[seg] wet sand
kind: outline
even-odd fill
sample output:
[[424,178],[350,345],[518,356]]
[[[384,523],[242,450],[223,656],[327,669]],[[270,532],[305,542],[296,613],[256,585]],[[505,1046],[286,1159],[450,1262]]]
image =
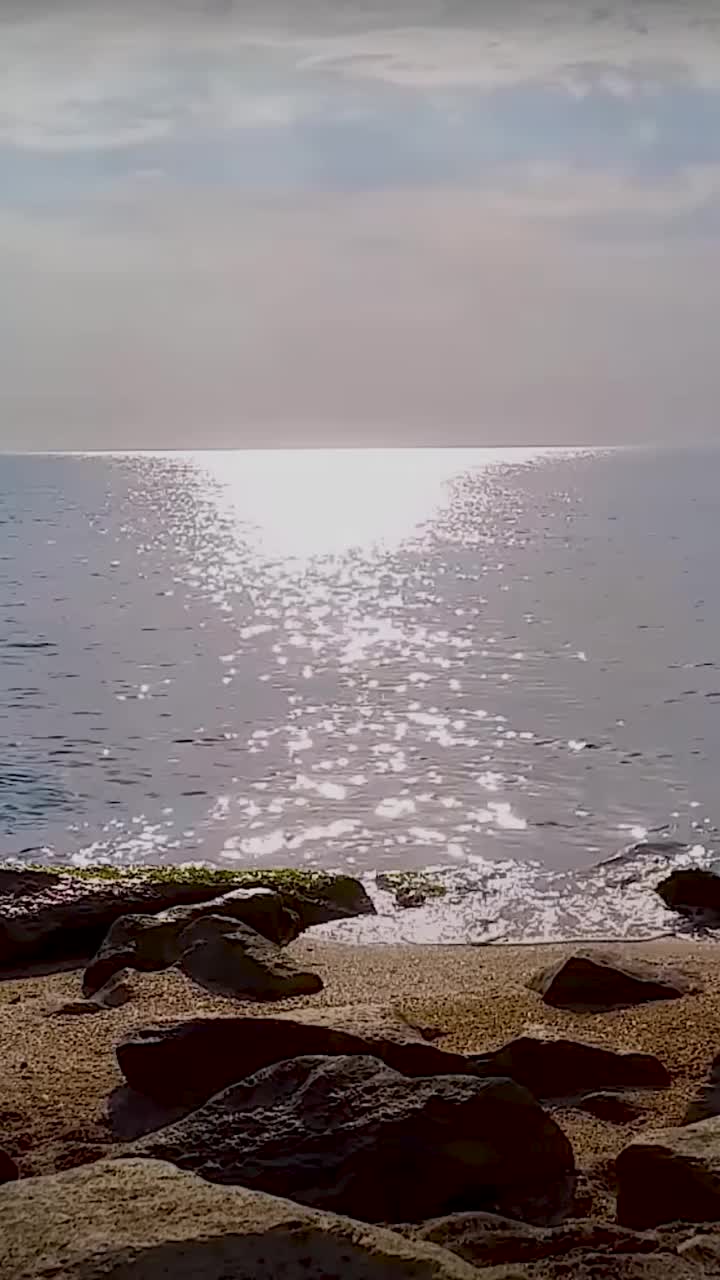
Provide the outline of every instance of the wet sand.
[[209,996],[176,971],[134,975],[135,996],[127,1006],[90,1016],[53,1013],[58,1003],[79,997],[80,971],[8,979],[0,983],[0,1144],[17,1159],[23,1176],[68,1167],[110,1152],[113,1138],[107,1115],[107,1097],[122,1083],[112,1047],[125,1032],[160,1021],[206,1014],[266,1014],[274,1008],[379,1003],[392,1004],[415,1022],[441,1030],[438,1046],[463,1053],[489,1051],[524,1031],[565,1035],[619,1050],[655,1053],[671,1071],[674,1084],[664,1092],[631,1094],[645,1109],[641,1118],[628,1125],[614,1125],[569,1108],[554,1113],[574,1145],[578,1163],[596,1184],[592,1211],[603,1212],[603,1180],[610,1178],[612,1157],[643,1129],[681,1122],[686,1105],[720,1047],[720,953],[716,944],[666,941],[612,947],[614,952],[673,965],[697,979],[704,989],[698,994],[596,1015],[553,1010],[525,985],[531,974],[575,948],[559,945],[506,947],[390,946],[356,947],[311,940],[307,936],[289,949],[298,961],[319,971],[326,985],[321,994],[271,1006],[231,1002]]

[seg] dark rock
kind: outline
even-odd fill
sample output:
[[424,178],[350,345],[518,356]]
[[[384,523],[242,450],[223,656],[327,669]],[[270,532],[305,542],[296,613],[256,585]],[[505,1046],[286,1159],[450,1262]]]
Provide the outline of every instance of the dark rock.
[[435,1243],[477,1266],[485,1267],[502,1263],[529,1263],[580,1252],[603,1253],[607,1255],[648,1253],[658,1248],[658,1237],[650,1233],[639,1233],[611,1223],[577,1219],[552,1227],[540,1227],[488,1213],[466,1213],[451,1215],[415,1225],[401,1225],[392,1228],[410,1238]]
[[470,1213],[453,1215],[422,1224],[394,1226],[393,1230],[414,1241],[433,1243],[458,1256],[479,1270],[474,1274],[493,1280],[699,1280],[720,1275],[720,1237],[716,1233],[699,1234],[696,1227],[678,1225],[660,1230],[639,1232],[603,1221],[576,1219],[551,1228],[540,1228],[491,1214]]
[[708,1080],[701,1087],[695,1097],[688,1106],[684,1119],[684,1124],[692,1124],[720,1114],[720,1053],[712,1062]]
[[538,1098],[562,1098],[605,1087],[634,1087],[665,1088],[671,1083],[669,1073],[658,1059],[649,1054],[617,1052],[573,1040],[524,1036],[511,1041],[500,1049],[484,1055],[468,1055],[475,1071],[484,1076],[508,1076],[526,1087]]
[[68,1016],[91,1016],[98,1015],[102,1010],[102,1006],[95,1001],[79,997],[75,999],[71,999],[52,1003],[47,1011],[47,1017]]
[[375,914],[375,906],[363,885],[352,877],[335,874],[324,879],[311,894],[304,890],[296,889],[286,892],[272,885],[275,891],[280,892],[287,907],[298,914],[303,930],[325,923],[368,914]]
[[720,1116],[691,1125],[644,1133],[622,1151],[616,1161],[618,1193],[617,1209],[618,1221],[627,1226],[641,1228],[672,1222],[720,1222]]
[[621,957],[595,948],[577,951],[536,974],[529,983],[530,988],[540,993],[546,1003],[555,1007],[585,1011],[622,1007],[655,1000],[675,999],[698,989],[686,976],[676,971],[651,965],[643,962],[627,962]]
[[180,904],[209,901],[218,896],[217,884],[208,885],[162,882],[128,878],[119,881],[91,880],[65,875],[46,876],[32,872],[22,874],[33,877],[20,892],[6,892],[0,882],[0,967],[7,968],[37,959],[78,958],[91,954],[115,920],[124,915],[160,911]]
[[674,871],[656,887],[656,891],[670,909],[692,916],[706,914],[720,918],[720,876],[700,867]]
[[572,1200],[574,1169],[572,1149],[564,1134],[525,1089],[508,1080],[482,1080],[467,1076],[405,1077],[374,1058],[358,1057],[301,1057],[278,1063],[220,1094],[181,1121],[124,1147],[121,1155],[166,1159],[213,1182],[239,1184],[372,1221],[414,1221],[461,1209],[489,1209],[544,1223],[562,1217]]
[[107,984],[89,998],[77,998],[51,1003],[46,1016],[74,1015],[72,1016],[94,1015],[106,1010],[121,1007],[133,997],[134,990],[127,979],[130,971],[121,971],[109,980]]
[[34,869],[23,868],[18,866],[1,866],[0,871],[0,900],[11,897],[20,897],[56,886],[57,882],[57,874]]
[[260,1017],[202,1018],[135,1031],[122,1040],[116,1051],[121,1071],[131,1088],[165,1105],[197,1105],[234,1083],[274,1063],[293,1057],[357,1054],[376,1057],[406,1076],[469,1074],[468,1061],[461,1055],[448,1053],[428,1043],[419,1032],[392,1009],[372,1005],[323,1009],[316,1008]]
[[178,940],[178,948],[181,953],[179,964],[183,972],[206,990],[229,999],[274,1000],[315,993],[322,989],[324,983],[318,974],[302,970],[282,952],[279,946],[242,922],[217,915],[201,917],[183,931]]
[[107,1010],[121,1007],[130,1001],[135,993],[135,989],[132,983],[130,970],[120,970],[111,977],[105,985],[95,992],[91,1000]]
[[126,1085],[122,1085],[112,1091],[107,1100],[107,1120],[113,1139],[117,1141],[131,1141],[144,1135],[166,1127],[187,1114],[189,1106],[164,1103],[140,1093]]
[[19,1173],[16,1163],[8,1153],[0,1148],[0,1183],[4,1184],[18,1179]]
[[619,1094],[605,1091],[590,1094],[574,1102],[574,1107],[607,1122],[622,1125],[631,1123],[641,1118],[645,1113],[644,1108]]
[[474,1280],[477,1272],[458,1257],[434,1245],[409,1240],[389,1230],[310,1209],[240,1187],[219,1187],[158,1161],[102,1161],[57,1175],[30,1178],[0,1191],[0,1274],[10,1280],[130,1280],[160,1280],[164,1276],[197,1280],[313,1280]]
[[284,944],[295,938],[301,929],[298,917],[284,906],[281,898],[270,890],[259,888],[237,890],[204,903],[183,905],[152,915],[130,915],[121,917],[114,922],[95,957],[85,971],[82,988],[86,995],[92,995],[109,981],[116,972],[125,968],[147,971],[163,970],[177,962],[182,954],[178,939],[190,925],[206,916],[220,914],[249,925],[252,929],[275,942]]
[[[239,872],[237,885],[220,881],[209,872],[207,883],[200,879],[156,879],[130,871],[118,879],[92,878],[65,872],[24,869],[0,866],[0,969],[12,969],[32,962],[86,959],[95,952],[115,920],[125,915],[148,915],[183,905],[210,902],[237,887],[253,892],[264,885],[262,874],[248,890],[247,877]],[[361,884],[349,876],[328,876],[305,880],[288,875],[286,884],[277,872],[268,872],[266,887],[278,894],[284,907],[298,917],[302,928],[360,914],[374,914],[374,905]]]

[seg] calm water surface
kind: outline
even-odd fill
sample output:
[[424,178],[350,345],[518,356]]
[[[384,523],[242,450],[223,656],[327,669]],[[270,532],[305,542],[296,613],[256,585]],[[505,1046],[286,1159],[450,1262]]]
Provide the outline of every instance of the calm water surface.
[[[388,896],[378,892],[379,918],[338,928],[338,936],[475,938],[623,934],[668,927],[668,917],[648,888],[668,864],[714,859],[720,821],[720,597],[717,591],[720,452],[450,450],[21,457],[0,457],[0,853],[34,860],[211,862],[224,866],[289,864],[344,869],[370,877],[378,869],[440,866],[449,894],[421,910],[392,914]],[[666,850],[603,863],[633,842],[663,838],[702,848]]]

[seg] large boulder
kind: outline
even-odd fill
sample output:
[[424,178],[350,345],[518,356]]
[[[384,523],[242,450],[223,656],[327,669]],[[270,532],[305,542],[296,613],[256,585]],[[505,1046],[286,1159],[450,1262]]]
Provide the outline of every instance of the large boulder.
[[406,1077],[373,1057],[301,1057],[277,1063],[223,1092],[182,1120],[125,1146],[121,1154],[168,1160],[213,1182],[243,1185],[370,1221],[415,1221],[460,1209],[491,1209],[543,1223],[567,1213],[574,1187],[574,1157],[568,1139],[525,1089],[508,1080],[483,1080],[466,1076]]
[[703,1083],[687,1107],[683,1123],[691,1124],[720,1114],[720,1053],[713,1060],[707,1081]]
[[125,873],[103,867],[94,872],[74,873],[72,869],[33,869],[14,865],[0,867],[0,969],[10,969],[32,962],[51,959],[86,959],[96,951],[110,927],[120,916],[157,913],[180,905],[209,902],[236,888],[255,890],[264,887],[279,895],[283,906],[298,918],[301,928],[362,914],[374,914],[374,905],[360,882],[349,876],[277,870],[239,872],[236,878],[200,868],[178,868],[176,877],[169,867],[128,868]]
[[616,1161],[618,1196],[617,1207],[618,1221],[627,1226],[641,1228],[678,1221],[695,1222],[720,1222],[720,1117],[714,1117],[691,1125],[644,1133],[622,1151]]
[[188,977],[213,994],[232,999],[274,1000],[317,993],[324,985],[318,974],[301,969],[283,953],[278,945],[245,924],[234,919],[212,914],[200,918],[183,931],[178,940],[180,968]]
[[541,994],[545,1003],[555,1007],[584,1011],[622,1007],[657,1000],[676,999],[697,989],[688,978],[674,970],[639,961],[626,961],[623,957],[594,948],[585,948],[573,953],[534,975],[528,986]]
[[203,903],[182,905],[151,915],[130,915],[121,917],[114,922],[96,955],[86,969],[83,978],[83,991],[88,997],[105,986],[114,974],[125,968],[147,971],[161,970],[176,964],[181,955],[180,937],[191,925],[205,917],[219,914],[248,925],[258,933],[279,944],[285,944],[295,938],[300,931],[299,918],[285,907],[280,896],[265,888],[236,890]]
[[156,1280],[169,1275],[180,1280],[324,1280],[334,1276],[349,1280],[474,1280],[476,1270],[456,1256],[430,1243],[412,1242],[392,1231],[309,1209],[241,1187],[219,1187],[157,1160],[102,1161],[59,1174],[27,1179],[0,1189],[0,1275],[9,1280],[102,1280],[109,1277]]
[[303,1056],[356,1054],[376,1057],[406,1076],[468,1074],[473,1070],[466,1058],[429,1044],[419,1031],[393,1009],[376,1005],[306,1009],[260,1017],[205,1017],[183,1022],[174,1022],[131,1032],[117,1045],[117,1059],[129,1087],[165,1105],[197,1105],[229,1086],[278,1061]]
[[529,1089],[536,1097],[545,1099],[571,1097],[587,1091],[610,1087],[663,1088],[670,1084],[670,1074],[660,1061],[652,1055],[637,1053],[623,1053],[572,1040],[522,1036],[491,1053],[468,1056],[475,1071],[484,1076],[508,1076]]
[[717,918],[720,923],[720,876],[708,870],[700,868],[689,868],[674,871],[656,886],[656,890],[666,905],[671,909],[689,916],[701,916],[706,915]]

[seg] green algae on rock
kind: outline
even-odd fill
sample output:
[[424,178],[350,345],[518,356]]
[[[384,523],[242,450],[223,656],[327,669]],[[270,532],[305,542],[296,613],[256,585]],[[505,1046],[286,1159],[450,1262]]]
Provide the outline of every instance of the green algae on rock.
[[328,921],[374,912],[373,904],[360,882],[348,876],[290,868],[225,870],[189,864],[176,866],[161,865],[123,868],[102,865],[82,868],[16,863],[0,865],[0,967],[6,970],[35,961],[51,959],[85,959],[92,955],[115,920],[124,915],[154,913],[181,905],[215,900],[224,893],[240,889],[266,888],[277,894],[283,905],[298,916],[302,930]]

